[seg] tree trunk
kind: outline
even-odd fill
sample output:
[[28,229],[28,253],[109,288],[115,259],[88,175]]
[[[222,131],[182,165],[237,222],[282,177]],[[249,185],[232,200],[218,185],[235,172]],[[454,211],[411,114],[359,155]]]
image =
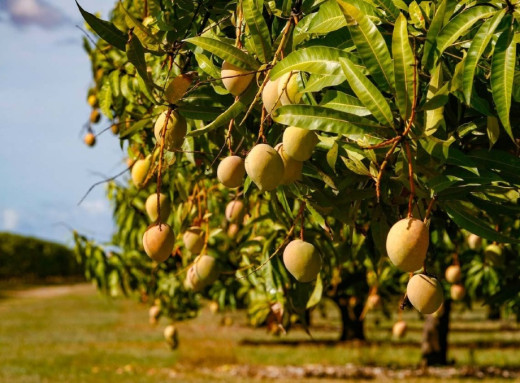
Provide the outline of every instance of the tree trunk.
[[423,332],[423,337],[421,346],[422,356],[422,362],[423,366],[440,365],[447,365],[448,363],[447,357],[448,345],[448,341],[449,323],[451,307],[451,300],[445,300],[442,315],[427,315],[425,321]]
[[337,303],[340,310],[342,322],[342,330],[341,335],[339,339],[340,341],[353,340],[365,340],[364,327],[364,320],[360,318],[361,314],[363,310],[363,303],[358,303],[353,307],[349,306],[348,299],[341,298]]
[[487,319],[490,320],[500,320],[501,318],[501,311],[499,306],[494,305],[490,305],[488,309],[488,314]]

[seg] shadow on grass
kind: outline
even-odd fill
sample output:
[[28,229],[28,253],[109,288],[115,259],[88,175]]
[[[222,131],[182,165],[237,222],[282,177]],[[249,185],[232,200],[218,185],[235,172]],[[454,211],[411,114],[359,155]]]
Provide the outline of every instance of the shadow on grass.
[[[332,339],[255,339],[245,338],[239,341],[239,345],[250,346],[287,346],[291,347],[308,346],[343,347],[372,347],[389,346],[397,348],[410,347],[420,347],[420,342],[403,340],[391,341],[392,340],[368,341],[353,340],[349,341],[340,341]],[[520,342],[479,341],[475,342],[463,342],[451,343],[449,348],[476,349],[511,349],[520,348]]]

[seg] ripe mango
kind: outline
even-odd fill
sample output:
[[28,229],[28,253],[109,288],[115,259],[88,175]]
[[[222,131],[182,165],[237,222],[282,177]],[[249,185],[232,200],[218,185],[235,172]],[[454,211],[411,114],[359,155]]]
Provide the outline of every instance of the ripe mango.
[[175,236],[169,225],[163,223],[161,224],[152,226],[145,231],[143,238],[143,246],[147,255],[155,261],[159,263],[163,262],[171,255],[175,242]]
[[[174,151],[179,149],[182,145],[187,132],[187,124],[185,118],[179,114],[176,110],[171,110],[170,117],[167,126],[165,136],[165,149],[169,151]],[[161,141],[161,134],[166,120],[167,112],[166,110],[157,118],[154,129],[154,135],[159,145]]]
[[245,171],[245,166],[244,161],[241,157],[232,155],[227,157],[221,161],[217,169],[217,177],[221,183],[225,186],[229,188],[236,188],[242,185],[244,181]]
[[265,144],[258,144],[250,151],[245,160],[245,168],[248,175],[261,191],[270,191],[275,189],[282,181],[284,174],[284,165],[282,159],[276,150],[269,145]]
[[146,157],[145,159],[140,159],[136,161],[132,167],[131,172],[131,177],[134,184],[137,188],[141,188],[144,184],[143,184],[145,180],[151,165],[150,157]]
[[313,245],[300,239],[295,239],[288,244],[285,249],[283,255],[283,261],[285,266],[290,273],[296,280],[303,283],[315,280],[321,269],[321,258]]
[[[159,216],[158,212],[157,197],[157,193],[152,193],[147,199],[145,203],[145,209],[151,222],[156,222]],[[170,214],[171,210],[171,205],[168,197],[164,194],[160,192],[160,219],[162,223],[167,220]]]
[[474,250],[478,250],[481,246],[482,242],[482,238],[475,234],[471,233],[467,238],[467,242],[470,249]]
[[84,140],[84,141],[86,145],[91,147],[95,145],[96,141],[96,137],[95,136],[92,132],[89,132],[85,135]]
[[235,66],[225,61],[224,61],[222,65],[221,76],[224,87],[234,96],[238,96],[244,92],[248,87],[254,77],[254,73],[246,74],[251,71]]
[[458,301],[462,300],[465,296],[466,292],[466,290],[464,286],[459,284],[453,284],[450,288],[450,293],[451,297],[454,301]]
[[407,286],[407,295],[408,299],[415,309],[424,314],[431,314],[438,310],[442,304],[444,299],[443,292],[441,285],[437,279],[423,274],[417,274],[410,279]]
[[406,333],[407,329],[407,323],[404,321],[400,320],[396,322],[395,322],[392,328],[392,333],[394,338],[399,339],[404,337]]
[[451,265],[446,269],[445,273],[445,277],[448,282],[453,284],[459,282],[461,279],[462,274],[461,273],[461,269],[459,265]]
[[412,272],[420,269],[423,265],[426,255],[429,243],[429,234],[427,226],[420,220],[413,218],[406,218],[399,221],[392,226],[388,234],[386,244],[387,253],[393,264],[401,270],[407,272]]
[[245,208],[244,204],[242,200],[233,200],[227,204],[225,211],[225,216],[228,222],[233,223],[241,223],[244,217],[245,213]]
[[302,179],[302,174],[303,162],[295,160],[290,157],[284,152],[282,143],[280,143],[274,147],[279,154],[283,162],[284,166],[284,171],[282,180],[281,184],[286,185],[290,184],[294,182]]
[[286,154],[293,159],[299,161],[305,161],[310,158],[315,147],[319,141],[318,137],[314,131],[297,127],[287,127],[283,134],[283,147]]
[[201,228],[197,226],[193,226],[188,229],[183,235],[183,242],[186,248],[190,253],[195,254],[199,254],[202,249],[204,245],[204,232]]

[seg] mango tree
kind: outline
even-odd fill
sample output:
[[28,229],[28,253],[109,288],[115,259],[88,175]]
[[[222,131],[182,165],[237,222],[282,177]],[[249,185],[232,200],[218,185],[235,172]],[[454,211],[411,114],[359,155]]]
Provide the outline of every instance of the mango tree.
[[[307,326],[309,310],[329,296],[341,309],[344,327],[341,339],[364,338],[363,319],[367,310],[381,302],[386,312],[412,305],[423,314],[438,312],[450,289],[460,299],[464,289],[455,269],[454,288],[443,281],[446,267],[461,265],[468,303],[481,298],[519,312],[518,267],[506,267],[506,261],[518,266],[519,209],[517,205],[520,170],[517,138],[519,90],[515,33],[518,27],[516,4],[510,2],[286,0],[195,1],[122,1],[115,6],[107,22],[78,6],[91,32],[100,38],[83,42],[92,63],[94,81],[87,98],[94,111],[85,141],[91,147],[103,131],[93,136],[100,109],[126,152],[131,178],[108,183],[108,198],[112,201],[117,229],[110,244],[99,245],[76,232],[76,244],[89,276],[105,292],[135,294],[154,305],[152,310],[178,321],[196,316],[202,295],[217,301],[221,307],[246,307],[253,324],[271,323],[276,331],[289,329],[294,314]],[[424,351],[430,362],[446,362],[446,347],[432,351],[432,343],[446,344],[447,320],[436,321]],[[469,233],[495,247],[494,258],[466,242]],[[443,318],[449,318],[450,304],[445,304]]]

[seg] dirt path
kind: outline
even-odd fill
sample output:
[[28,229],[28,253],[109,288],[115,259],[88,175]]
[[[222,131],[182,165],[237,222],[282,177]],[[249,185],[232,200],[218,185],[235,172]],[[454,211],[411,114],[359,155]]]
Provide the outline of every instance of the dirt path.
[[212,376],[227,376],[258,379],[262,381],[266,379],[297,379],[301,381],[308,379],[336,379],[340,380],[349,379],[373,380],[378,381],[390,379],[411,379],[416,378],[455,379],[472,378],[483,379],[487,378],[514,379],[520,379],[520,369],[506,369],[494,367],[472,367],[468,366],[458,367],[401,368],[397,369],[382,367],[347,364],[342,366],[307,365],[303,366],[262,366],[240,365],[226,365],[213,369],[201,368],[199,372]]
[[86,295],[95,293],[96,289],[91,283],[79,283],[78,284],[47,286],[34,287],[26,289],[14,290],[5,290],[1,292],[5,297],[12,298],[53,298],[68,295]]

